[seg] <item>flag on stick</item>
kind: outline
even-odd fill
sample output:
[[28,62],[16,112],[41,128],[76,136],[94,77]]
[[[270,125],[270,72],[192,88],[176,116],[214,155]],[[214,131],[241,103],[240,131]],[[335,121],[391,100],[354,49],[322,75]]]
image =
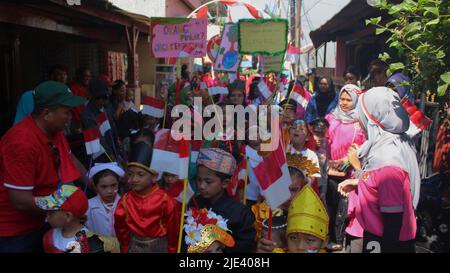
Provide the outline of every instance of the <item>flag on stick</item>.
[[162,100],[157,99],[152,97],[147,96],[143,98],[143,107],[142,112],[143,114],[158,118],[162,118],[164,116],[165,102]]

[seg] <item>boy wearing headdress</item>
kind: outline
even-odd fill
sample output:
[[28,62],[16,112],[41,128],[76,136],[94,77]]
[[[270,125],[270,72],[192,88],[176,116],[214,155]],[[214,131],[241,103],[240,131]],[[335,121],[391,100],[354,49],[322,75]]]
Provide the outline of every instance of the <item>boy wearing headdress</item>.
[[305,185],[301,191],[294,197],[289,208],[287,223],[286,237],[287,243],[287,253],[324,253],[327,240],[329,217],[325,208],[320,198],[312,188],[311,186]]
[[[292,183],[289,187],[291,194],[291,198],[282,205],[277,210],[273,211],[273,223],[272,229],[283,229],[282,233],[286,230],[286,217],[288,209],[291,204],[293,197],[308,184],[308,180],[320,171],[313,162],[299,154],[286,154],[286,159]],[[255,226],[258,233],[257,241],[258,240],[257,252],[279,252],[281,250],[286,248],[286,240],[275,240],[273,239],[269,240],[263,235],[264,225],[267,225],[267,220],[269,217],[269,207],[265,201],[252,207],[252,211],[255,213],[256,219]],[[274,225],[278,220],[280,224]],[[284,222],[280,220],[284,218]]]
[[128,183],[130,184],[132,189],[121,198],[117,206],[115,213],[115,232],[121,244],[122,252],[137,253],[164,253],[166,252],[175,253],[177,249],[179,221],[176,201],[157,185],[156,180],[158,173],[150,168],[153,154],[151,138],[142,135],[137,142],[133,143],[131,149],[131,154],[127,168]]
[[250,209],[234,199],[227,194],[227,189],[230,182],[236,166],[236,162],[232,155],[229,153],[217,148],[210,148],[208,149],[201,149],[197,161],[197,174],[196,179],[197,189],[200,195],[196,198],[199,208],[211,209],[220,216],[229,219],[229,227],[235,240],[235,247],[226,248],[224,252],[251,252],[254,247],[254,240],[256,233],[253,224],[255,219]]

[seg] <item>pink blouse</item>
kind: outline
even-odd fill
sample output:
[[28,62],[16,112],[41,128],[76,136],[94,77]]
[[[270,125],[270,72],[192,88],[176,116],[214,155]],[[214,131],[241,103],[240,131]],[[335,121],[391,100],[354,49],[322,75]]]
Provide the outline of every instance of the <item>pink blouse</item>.
[[365,172],[359,180],[357,191],[358,202],[355,212],[357,221],[360,223],[363,229],[377,236],[382,237],[384,229],[384,223],[382,213],[402,213],[402,225],[399,237],[399,241],[408,241],[415,238],[417,228],[416,223],[415,214],[412,203],[412,198],[410,188],[410,182],[408,173],[399,167],[387,166],[371,171]]
[[324,118],[329,122],[330,126],[328,132],[329,147],[331,160],[338,160],[346,157],[350,146],[354,143],[360,146],[365,142],[366,138],[365,134],[362,128],[360,127],[358,122],[349,123],[345,123],[341,121],[336,119],[332,114],[329,114]]
[[363,234],[364,230],[361,225],[356,218],[356,210],[359,205],[358,201],[357,189],[354,191],[350,192],[349,196],[348,197],[348,211],[349,223],[346,229],[345,230],[346,233],[354,237],[361,238],[363,238]]

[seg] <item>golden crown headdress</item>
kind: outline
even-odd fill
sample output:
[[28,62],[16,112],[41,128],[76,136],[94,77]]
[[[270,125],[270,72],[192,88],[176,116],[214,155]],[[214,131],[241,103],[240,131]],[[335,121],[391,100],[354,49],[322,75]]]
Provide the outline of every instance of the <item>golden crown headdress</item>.
[[309,177],[314,177],[314,175],[319,174],[320,174],[320,169],[316,164],[306,157],[300,154],[295,154],[287,153],[286,156],[287,163],[289,167],[293,167],[297,169]]

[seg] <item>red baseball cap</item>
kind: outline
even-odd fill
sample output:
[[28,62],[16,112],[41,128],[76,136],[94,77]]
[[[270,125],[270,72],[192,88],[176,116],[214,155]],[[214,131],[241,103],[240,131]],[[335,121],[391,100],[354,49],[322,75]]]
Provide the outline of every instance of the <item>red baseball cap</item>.
[[40,208],[47,211],[62,210],[67,212],[71,212],[74,216],[79,217],[84,216],[88,209],[88,199],[84,192],[76,186],[70,185],[64,185],[59,188],[52,194],[47,196],[40,197],[36,197],[35,200],[36,205]]

